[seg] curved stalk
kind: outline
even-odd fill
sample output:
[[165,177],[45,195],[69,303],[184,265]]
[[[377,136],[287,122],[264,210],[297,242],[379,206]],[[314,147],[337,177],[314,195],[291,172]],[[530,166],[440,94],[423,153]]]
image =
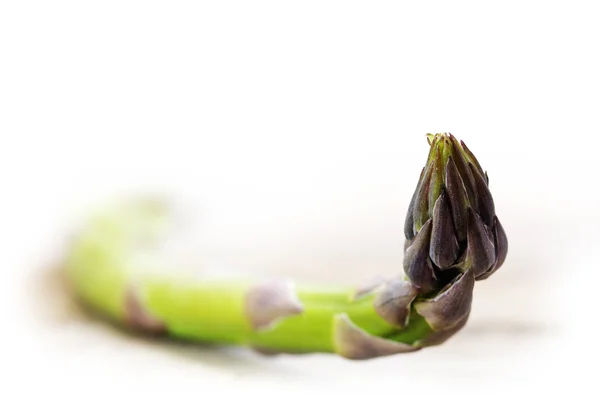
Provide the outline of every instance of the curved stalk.
[[[400,331],[381,317],[375,307],[376,289],[359,296],[356,288],[312,285],[300,285],[296,288],[287,282],[242,280],[234,281],[192,279],[184,276],[151,273],[135,259],[135,246],[156,240],[166,221],[164,212],[151,203],[140,203],[132,206],[110,209],[93,219],[75,242],[66,268],[78,295],[90,305],[116,321],[142,330],[163,333],[182,339],[203,342],[250,346],[264,352],[340,352],[335,333],[348,327],[347,321],[369,336],[384,338],[392,337],[397,342],[412,344],[431,331],[424,318],[417,316],[411,319],[412,323]],[[263,318],[266,310],[266,326],[256,326],[252,319]],[[253,296],[258,297],[255,309],[251,308]]]
[[90,221],[74,244],[68,261],[67,270],[76,291],[84,301],[112,319],[145,332],[167,334],[178,338],[203,342],[250,346],[262,352],[331,352],[350,359],[364,359],[419,350],[424,347],[441,344],[464,327],[469,317],[475,281],[489,278],[504,262],[509,248],[506,234],[496,214],[487,174],[465,144],[449,134],[428,135],[430,150],[426,165],[421,174],[407,213],[404,230],[405,237],[404,278],[397,277],[365,289],[300,285],[280,280],[252,280],[230,281],[200,280],[179,275],[150,273],[161,259],[147,250],[148,245],[156,244],[169,221],[168,212],[160,203],[145,201],[110,208]]

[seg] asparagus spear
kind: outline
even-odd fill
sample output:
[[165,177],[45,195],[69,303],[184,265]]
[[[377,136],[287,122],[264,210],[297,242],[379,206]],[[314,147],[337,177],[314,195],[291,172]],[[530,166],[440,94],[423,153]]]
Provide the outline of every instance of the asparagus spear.
[[475,281],[488,278],[504,263],[508,247],[506,235],[495,213],[494,203],[488,187],[488,177],[466,145],[450,134],[427,135],[430,149],[406,216],[404,274],[385,281],[358,288],[299,285],[283,280],[197,280],[175,275],[157,274],[140,267],[136,255],[141,244],[157,239],[168,222],[169,212],[161,203],[146,201],[110,207],[91,218],[73,245],[68,258],[66,269],[75,291],[84,302],[106,316],[133,329],[152,334],[167,335],[193,341],[247,346],[266,353],[301,353],[318,352],[335,353],[347,359],[361,360],[418,350],[443,343],[461,329],[468,321]]

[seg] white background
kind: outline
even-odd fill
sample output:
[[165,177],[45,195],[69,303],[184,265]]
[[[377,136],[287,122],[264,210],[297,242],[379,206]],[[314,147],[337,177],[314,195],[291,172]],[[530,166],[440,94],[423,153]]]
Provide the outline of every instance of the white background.
[[[592,2],[472,2],[286,1],[144,2],[5,1],[0,4],[0,231],[2,317],[1,330],[2,398],[32,398],[42,396],[91,399],[238,396],[296,397],[317,396],[425,398],[433,395],[455,398],[525,396],[596,390],[591,380],[597,355],[598,301],[594,295],[599,276],[598,145],[600,100],[599,15]],[[364,363],[352,363],[329,356],[264,358],[242,351],[201,348],[133,339],[67,310],[44,273],[58,258],[79,217],[113,196],[152,190],[182,198],[198,207],[205,250],[232,257],[212,264],[264,270],[305,279],[355,282],[361,277],[398,272],[402,261],[402,225],[405,211],[427,152],[425,133],[450,131],[466,142],[488,172],[499,215],[510,237],[510,253],[504,268],[477,288],[472,321],[461,335],[440,348]]]

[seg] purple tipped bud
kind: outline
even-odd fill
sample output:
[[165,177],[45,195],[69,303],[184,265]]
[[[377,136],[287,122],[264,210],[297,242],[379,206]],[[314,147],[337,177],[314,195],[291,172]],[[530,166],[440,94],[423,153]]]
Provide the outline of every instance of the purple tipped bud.
[[507,255],[508,249],[508,243],[506,234],[501,224],[497,217],[494,217],[494,233],[495,243],[496,259],[494,265],[485,273],[479,276],[476,280],[483,280],[487,278],[493,274],[504,262]]
[[463,150],[461,144],[454,138],[452,141],[452,148],[451,153],[457,168],[459,174],[464,184],[464,189],[466,193],[469,203],[472,207],[477,205],[477,199],[474,187],[475,187],[475,182],[471,170],[469,166],[469,161],[466,157],[466,155]]
[[479,172],[473,164],[470,164],[471,170],[473,174],[475,183],[475,191],[477,195],[478,199],[478,212],[484,222],[488,226],[492,226],[494,215],[495,217],[495,208],[493,199],[485,179]]
[[434,166],[433,162],[430,162],[425,169],[422,177],[417,188],[415,199],[413,206],[413,211],[412,216],[414,223],[413,229],[415,234],[419,232],[425,223],[429,218],[429,194],[431,177],[433,172]]
[[449,204],[447,198],[445,190],[442,188],[442,193],[436,200],[433,212],[433,220],[429,254],[431,259],[436,266],[441,269],[446,269],[451,267],[456,261],[459,249],[453,226],[453,220]]
[[465,143],[461,139],[460,143],[464,152],[466,155],[470,163],[474,165],[477,169],[479,173],[483,175],[485,173],[484,172],[475,156],[473,154],[469,149]]
[[494,241],[492,236],[488,231],[481,218],[469,207],[469,223],[467,239],[467,246],[464,261],[460,263],[460,269],[465,270],[472,269],[476,278],[486,272],[494,263],[496,258]]
[[506,258],[508,251],[508,240],[505,231],[498,218],[496,216],[494,219],[494,231],[496,251],[496,261],[494,266],[494,270],[498,269],[504,262]]
[[[415,236],[413,211],[416,197],[419,190],[415,190],[408,208],[407,214],[405,219],[405,223],[404,230],[405,236],[408,240],[412,240]],[[422,168],[420,176],[419,181],[421,181],[425,172],[425,168]]]
[[465,272],[471,270],[475,279],[484,279],[500,267],[506,257],[508,245],[505,233],[496,216],[494,201],[489,188],[489,178],[474,155],[463,142],[458,140],[450,134],[429,134],[427,137],[430,148],[425,167],[422,172],[405,220],[405,235],[406,239],[404,269],[412,284],[418,288],[420,293],[425,293],[447,285],[460,271]]
[[430,241],[432,226],[432,221],[428,220],[424,225],[405,252],[404,265],[404,271],[409,278],[413,285],[420,289],[421,293],[426,293],[430,292],[436,288],[436,279],[432,264],[429,255]]
[[447,191],[455,229],[457,238],[459,242],[463,242],[466,240],[467,228],[467,210],[469,206],[469,203],[462,179],[452,157],[449,157],[446,166],[445,186]]

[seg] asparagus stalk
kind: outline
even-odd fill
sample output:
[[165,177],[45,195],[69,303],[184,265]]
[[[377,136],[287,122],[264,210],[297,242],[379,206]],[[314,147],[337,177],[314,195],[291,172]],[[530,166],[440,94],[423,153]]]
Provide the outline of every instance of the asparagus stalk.
[[450,134],[428,135],[430,151],[416,188],[406,217],[404,275],[361,287],[327,287],[311,285],[297,285],[287,280],[200,280],[179,275],[156,274],[136,257],[141,246],[158,239],[168,223],[169,210],[159,203],[144,201],[110,207],[91,218],[74,243],[69,255],[66,269],[75,291],[84,302],[118,323],[149,334],[162,334],[193,341],[248,346],[265,353],[305,353],[314,352],[335,353],[345,358],[359,360],[415,351],[443,343],[465,326],[469,315],[475,281],[487,278],[497,270],[505,260],[508,246],[505,232],[496,216],[487,176],[469,149]]

